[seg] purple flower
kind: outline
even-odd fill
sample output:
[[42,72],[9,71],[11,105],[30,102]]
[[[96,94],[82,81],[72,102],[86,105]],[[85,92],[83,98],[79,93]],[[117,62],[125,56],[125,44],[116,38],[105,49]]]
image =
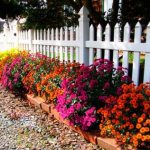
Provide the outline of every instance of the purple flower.
[[110,83],[108,82],[106,82],[103,87],[104,90],[108,90],[110,87]]

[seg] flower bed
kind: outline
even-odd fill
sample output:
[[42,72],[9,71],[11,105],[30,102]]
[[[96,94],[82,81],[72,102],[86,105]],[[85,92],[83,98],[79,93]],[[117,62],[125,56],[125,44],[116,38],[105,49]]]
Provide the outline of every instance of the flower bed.
[[95,60],[94,64],[90,66],[86,66],[75,63],[62,63],[57,59],[52,59],[40,54],[33,55],[23,51],[11,56],[4,57],[0,62],[0,74],[1,82],[4,87],[18,95],[19,94],[26,94],[26,93],[42,97],[42,99],[38,98],[37,106],[53,113],[54,109],[50,109],[52,104],[55,108],[55,112],[59,113],[59,116],[64,120],[68,119],[69,125],[73,128],[78,127],[83,130],[89,132],[95,130],[100,133],[101,137],[111,137],[115,138],[118,144],[124,147],[131,145],[134,147],[148,148],[148,143],[150,139],[149,133],[150,133],[149,129],[150,121],[149,115],[150,103],[149,99],[150,93],[150,88],[149,84],[143,84],[137,87],[132,84],[128,76],[125,75],[125,69],[121,67],[114,68],[111,61],[104,59],[99,59]]

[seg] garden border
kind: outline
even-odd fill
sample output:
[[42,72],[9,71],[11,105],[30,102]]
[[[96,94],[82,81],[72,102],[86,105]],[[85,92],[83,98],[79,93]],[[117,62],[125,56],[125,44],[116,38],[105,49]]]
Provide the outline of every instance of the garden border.
[[[49,114],[53,115],[55,118],[56,119],[60,122],[65,124],[70,128],[81,135],[84,138],[88,141],[94,144],[96,144],[103,148],[107,149],[108,150],[121,150],[121,148],[116,143],[115,139],[111,138],[103,138],[99,137],[96,133],[93,133],[81,130],[79,127],[70,126],[68,121],[61,118],[61,117],[57,111],[54,107],[54,105],[52,104],[47,104],[43,98],[29,94],[26,94],[29,105],[32,105],[41,109]],[[130,150],[130,147],[129,148]]]

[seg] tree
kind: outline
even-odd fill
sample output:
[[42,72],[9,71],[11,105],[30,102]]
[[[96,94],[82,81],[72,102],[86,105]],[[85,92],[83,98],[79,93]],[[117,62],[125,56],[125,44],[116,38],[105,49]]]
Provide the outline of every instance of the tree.
[[14,18],[23,12],[23,8],[20,4],[19,6],[18,0],[0,0],[0,17],[4,19],[9,18]]

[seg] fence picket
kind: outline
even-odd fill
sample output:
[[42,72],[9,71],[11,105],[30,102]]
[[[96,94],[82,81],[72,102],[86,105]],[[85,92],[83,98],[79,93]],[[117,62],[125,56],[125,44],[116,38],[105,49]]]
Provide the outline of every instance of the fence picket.
[[[102,26],[99,24],[97,28],[97,41],[102,41]],[[102,58],[102,50],[98,48],[97,47],[96,54],[97,59]]]
[[[43,45],[43,54],[46,55],[47,55],[47,53],[46,49],[47,45]],[[46,29],[44,29],[43,32],[43,40],[46,41]]]
[[[54,40],[58,41],[59,38],[58,35],[59,37],[58,32],[58,28],[56,28],[55,33],[55,35],[56,39]],[[58,58],[58,48],[60,47],[56,46],[55,47],[55,57]]]
[[[65,61],[68,61],[68,48],[69,47],[65,46]],[[65,31],[65,41],[68,41],[68,28],[66,26]]]
[[[73,62],[74,58],[73,47],[70,47],[70,62]],[[72,42],[73,41],[74,29],[72,26],[70,29],[70,42]]]
[[[126,42],[128,44],[130,40],[130,27],[128,23],[127,22],[124,28],[124,40],[123,38],[124,42]],[[122,64],[123,68],[129,69],[127,68],[129,68],[128,59],[128,51],[123,51],[123,60]],[[126,75],[128,75],[128,71],[127,70]]]
[[[109,42],[110,40],[110,34],[111,32],[110,31],[111,29],[109,24],[106,25],[105,34],[105,41]],[[104,58],[110,60],[110,50],[106,49],[105,50]]]
[[[54,47],[55,46],[51,45],[51,49],[50,50],[51,54],[51,58],[54,58]],[[54,29],[52,27],[51,32],[51,40],[54,41]]]
[[[93,48],[89,48],[89,65],[92,65],[94,61],[94,52]],[[90,41],[94,41],[94,26],[92,25],[90,26],[89,39]]]
[[[63,62],[63,47],[61,45],[59,50],[60,52],[60,61]],[[60,41],[63,41],[63,28],[61,26],[60,31]]]
[[[149,67],[150,63],[150,52],[149,52],[145,54],[145,60],[144,73],[144,80],[142,81],[146,82],[150,82],[150,71]],[[150,43],[150,21],[149,24],[147,26],[147,30],[146,43]]]
[[[79,47],[77,47],[76,46],[75,51],[76,62],[79,62]],[[75,37],[76,39],[74,40],[78,41],[79,39],[79,27],[77,26],[75,30],[75,35],[76,33]]]
[[[115,26],[114,31],[114,42],[119,42],[120,40],[120,31],[118,22]],[[118,68],[119,62],[119,50],[114,50],[113,55],[113,60],[115,69],[116,68]]]
[[[47,41],[51,40],[50,39],[50,29],[48,27],[47,32]],[[50,47],[51,46],[47,45],[47,56],[50,57]]]
[[[140,64],[140,52],[134,52],[133,61],[133,65],[132,78],[133,82],[134,80],[135,85],[138,85],[139,79]],[[141,43],[141,38],[142,28],[140,23],[138,22],[135,27],[135,30],[134,43]]]

